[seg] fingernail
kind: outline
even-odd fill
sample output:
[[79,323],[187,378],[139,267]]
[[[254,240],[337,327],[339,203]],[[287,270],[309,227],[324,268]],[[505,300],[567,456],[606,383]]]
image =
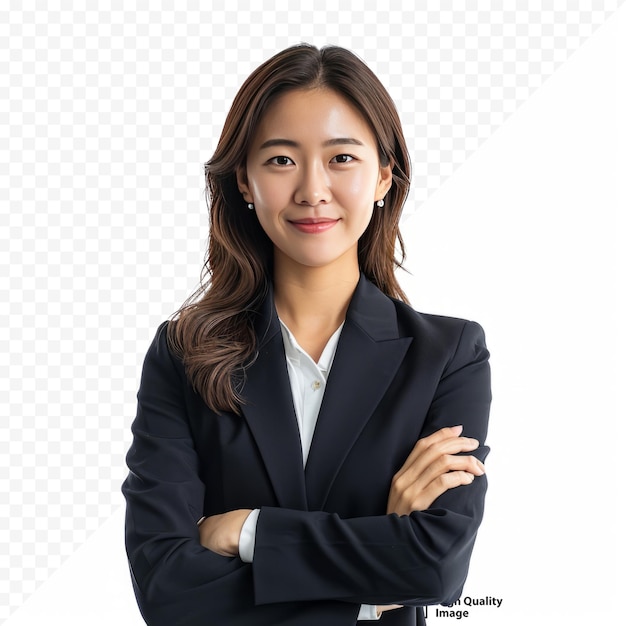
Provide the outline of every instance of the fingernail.
[[451,428],[451,429],[455,435],[460,435],[463,429],[463,427],[462,425],[458,425]]
[[481,461],[477,459],[477,461],[478,467],[482,470],[482,474],[484,474],[486,471],[486,469],[484,465]]

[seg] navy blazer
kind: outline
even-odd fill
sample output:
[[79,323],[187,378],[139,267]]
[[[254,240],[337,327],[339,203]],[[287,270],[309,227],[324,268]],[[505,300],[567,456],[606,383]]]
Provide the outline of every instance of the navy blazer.
[[[407,626],[424,623],[421,605],[453,603],[461,594],[482,513],[487,482],[485,475],[443,494],[426,510],[406,516],[385,515],[392,476],[403,464],[417,440],[445,426],[464,424],[464,435],[479,439],[481,446],[473,454],[484,461],[489,448],[484,445],[491,397],[488,355],[480,325],[459,319],[421,314],[381,292],[362,276],[348,308],[317,423],[307,464],[304,468],[280,328],[270,293],[257,315],[258,357],[245,376],[243,415],[213,413],[188,382],[182,363],[167,350],[166,322],[160,326],[144,362],[133,433],[134,439],[126,460],[131,471],[122,488],[127,501],[126,543],[136,597],[144,619],[151,626],[249,625],[254,626],[354,626],[360,604],[404,604],[405,608],[383,613],[383,624]],[[198,518],[241,508],[260,508],[253,564],[216,554],[199,544]]]

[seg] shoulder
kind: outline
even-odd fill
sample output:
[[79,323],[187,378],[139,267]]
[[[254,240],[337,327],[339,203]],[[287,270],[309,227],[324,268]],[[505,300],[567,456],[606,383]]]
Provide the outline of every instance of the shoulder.
[[384,294],[371,282],[362,276],[354,295],[348,311],[348,319],[376,341],[382,341],[408,337],[412,338],[413,350],[417,347],[421,350],[449,353],[454,351],[461,345],[484,346],[485,341],[483,329],[478,323],[461,318],[430,314],[417,311],[407,304]]
[[417,311],[407,304],[398,300],[390,299],[393,303],[396,311],[399,331],[416,333],[422,338],[437,341],[448,341],[458,339],[463,334],[476,338],[480,337],[484,338],[484,330],[478,322],[457,317],[439,315]]
[[350,305],[347,318],[351,323],[358,327],[373,340],[379,342],[407,338],[411,339],[408,354],[409,358],[447,370],[474,360],[486,360],[488,356],[483,329],[478,323],[461,318],[430,314],[417,311],[407,304],[384,294],[371,282],[362,276]]
[[176,322],[171,320],[166,320],[159,325],[146,354],[144,362],[144,375],[147,370],[153,370],[154,369],[175,371],[184,380],[184,367],[181,359],[173,348],[170,336],[172,331],[175,327]]
[[148,350],[148,354],[152,353],[156,356],[171,358],[172,354],[170,350],[170,347],[168,335],[175,323],[170,320],[164,320],[158,327]]
[[422,354],[426,353],[436,357],[445,364],[446,369],[453,370],[467,362],[488,361],[489,353],[486,346],[485,333],[481,325],[474,321],[455,317],[431,314],[417,311],[403,302],[392,299],[397,315],[398,329],[400,336],[408,336],[413,338],[413,349]]

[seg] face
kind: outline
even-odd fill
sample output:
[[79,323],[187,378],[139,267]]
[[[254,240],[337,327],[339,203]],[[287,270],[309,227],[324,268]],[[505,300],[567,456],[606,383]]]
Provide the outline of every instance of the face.
[[277,99],[263,116],[254,136],[247,158],[246,170],[238,172],[238,185],[246,202],[253,203],[260,224],[274,244],[276,267],[316,268],[330,266],[350,265],[358,270],[357,246],[359,239],[369,224],[376,201],[384,198],[391,185],[391,166],[380,167],[376,140],[366,121],[356,108],[336,92],[326,89],[289,91]]

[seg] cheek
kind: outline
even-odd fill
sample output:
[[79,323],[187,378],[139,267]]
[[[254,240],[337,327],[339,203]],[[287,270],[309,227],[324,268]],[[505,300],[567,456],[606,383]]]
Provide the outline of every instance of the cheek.
[[344,180],[341,186],[342,192],[356,199],[360,199],[364,202],[368,202],[373,199],[375,193],[377,180],[371,171],[357,170],[348,178]]
[[271,211],[263,201],[257,201],[255,204],[255,211],[256,217],[261,227],[266,234],[273,242],[276,228],[275,212]]
[[267,179],[266,177],[259,177],[250,182],[250,189],[255,201],[255,204],[259,206],[262,205],[270,210],[283,204],[287,191],[285,185],[278,185],[275,181]]

